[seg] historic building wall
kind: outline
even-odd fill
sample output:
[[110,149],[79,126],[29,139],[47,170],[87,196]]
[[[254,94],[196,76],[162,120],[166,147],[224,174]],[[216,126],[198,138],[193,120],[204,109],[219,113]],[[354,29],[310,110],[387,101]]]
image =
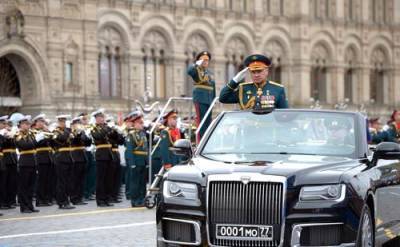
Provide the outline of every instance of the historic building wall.
[[244,57],[251,53],[260,52],[270,56],[274,65],[270,72],[272,78],[286,85],[290,105],[297,107],[306,107],[317,100],[325,108],[331,108],[335,105],[346,101],[351,109],[367,108],[372,115],[387,114],[400,103],[400,2],[392,0],[328,0],[324,1],[256,0],[251,1],[213,0],[86,0],[82,1],[62,0],[9,0],[0,2],[0,56],[8,59],[16,69],[21,89],[22,111],[33,113],[44,111],[49,113],[89,111],[101,106],[116,112],[126,112],[134,106],[137,99],[141,100],[145,90],[150,90],[154,99],[166,100],[170,96],[191,95],[191,82],[186,73],[187,65],[193,62],[194,53],[207,49],[214,55],[211,64],[217,84],[218,91],[240,68]]

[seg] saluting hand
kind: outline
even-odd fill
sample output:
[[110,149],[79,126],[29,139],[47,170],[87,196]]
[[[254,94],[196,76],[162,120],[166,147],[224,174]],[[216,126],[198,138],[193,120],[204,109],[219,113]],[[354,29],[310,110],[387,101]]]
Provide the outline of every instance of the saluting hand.
[[233,77],[233,81],[235,81],[237,83],[241,82],[244,78],[245,79],[247,71],[248,71],[248,67],[245,68],[239,72]]
[[194,63],[198,66],[201,66],[204,60],[202,59],[198,60]]

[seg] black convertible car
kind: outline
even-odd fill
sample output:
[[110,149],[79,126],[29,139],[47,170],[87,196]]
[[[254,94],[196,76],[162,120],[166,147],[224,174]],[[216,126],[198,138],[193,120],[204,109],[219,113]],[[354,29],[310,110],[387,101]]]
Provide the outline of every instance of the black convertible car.
[[157,246],[356,246],[400,246],[400,149],[397,143],[381,143],[371,152],[367,143],[366,118],[359,113],[318,110],[306,110],[286,109],[262,113],[247,111],[222,112],[209,128],[193,155],[189,141],[181,140],[175,143],[176,152],[190,157],[187,164],[173,167],[163,178],[160,188],[162,192],[157,206]]

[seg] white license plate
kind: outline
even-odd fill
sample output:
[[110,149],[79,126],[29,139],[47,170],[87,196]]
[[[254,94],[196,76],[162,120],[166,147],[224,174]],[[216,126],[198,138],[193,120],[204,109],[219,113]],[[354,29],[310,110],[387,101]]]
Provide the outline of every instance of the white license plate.
[[260,240],[273,241],[273,226],[257,225],[244,225],[224,224],[216,224],[216,239],[228,239],[237,240],[256,239]]

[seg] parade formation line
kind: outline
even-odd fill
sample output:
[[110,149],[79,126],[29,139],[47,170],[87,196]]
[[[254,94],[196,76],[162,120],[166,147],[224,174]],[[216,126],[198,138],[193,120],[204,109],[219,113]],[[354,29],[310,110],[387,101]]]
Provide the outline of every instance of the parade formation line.
[[82,212],[70,213],[59,214],[45,215],[40,216],[24,217],[18,217],[1,219],[0,218],[0,222],[12,221],[29,220],[40,219],[53,218],[62,217],[73,216],[90,215],[94,214],[111,213],[117,212],[132,211],[141,210],[146,209],[143,207],[139,207],[135,208],[124,208],[116,209],[96,210]]
[[145,222],[137,223],[125,224],[109,226],[93,227],[77,229],[61,230],[55,231],[39,232],[20,234],[16,234],[10,235],[0,236],[0,240],[1,239],[20,238],[21,237],[42,236],[40,235],[52,235],[70,233],[84,232],[102,230],[117,229],[122,228],[135,227],[155,224],[155,221],[149,221]]

